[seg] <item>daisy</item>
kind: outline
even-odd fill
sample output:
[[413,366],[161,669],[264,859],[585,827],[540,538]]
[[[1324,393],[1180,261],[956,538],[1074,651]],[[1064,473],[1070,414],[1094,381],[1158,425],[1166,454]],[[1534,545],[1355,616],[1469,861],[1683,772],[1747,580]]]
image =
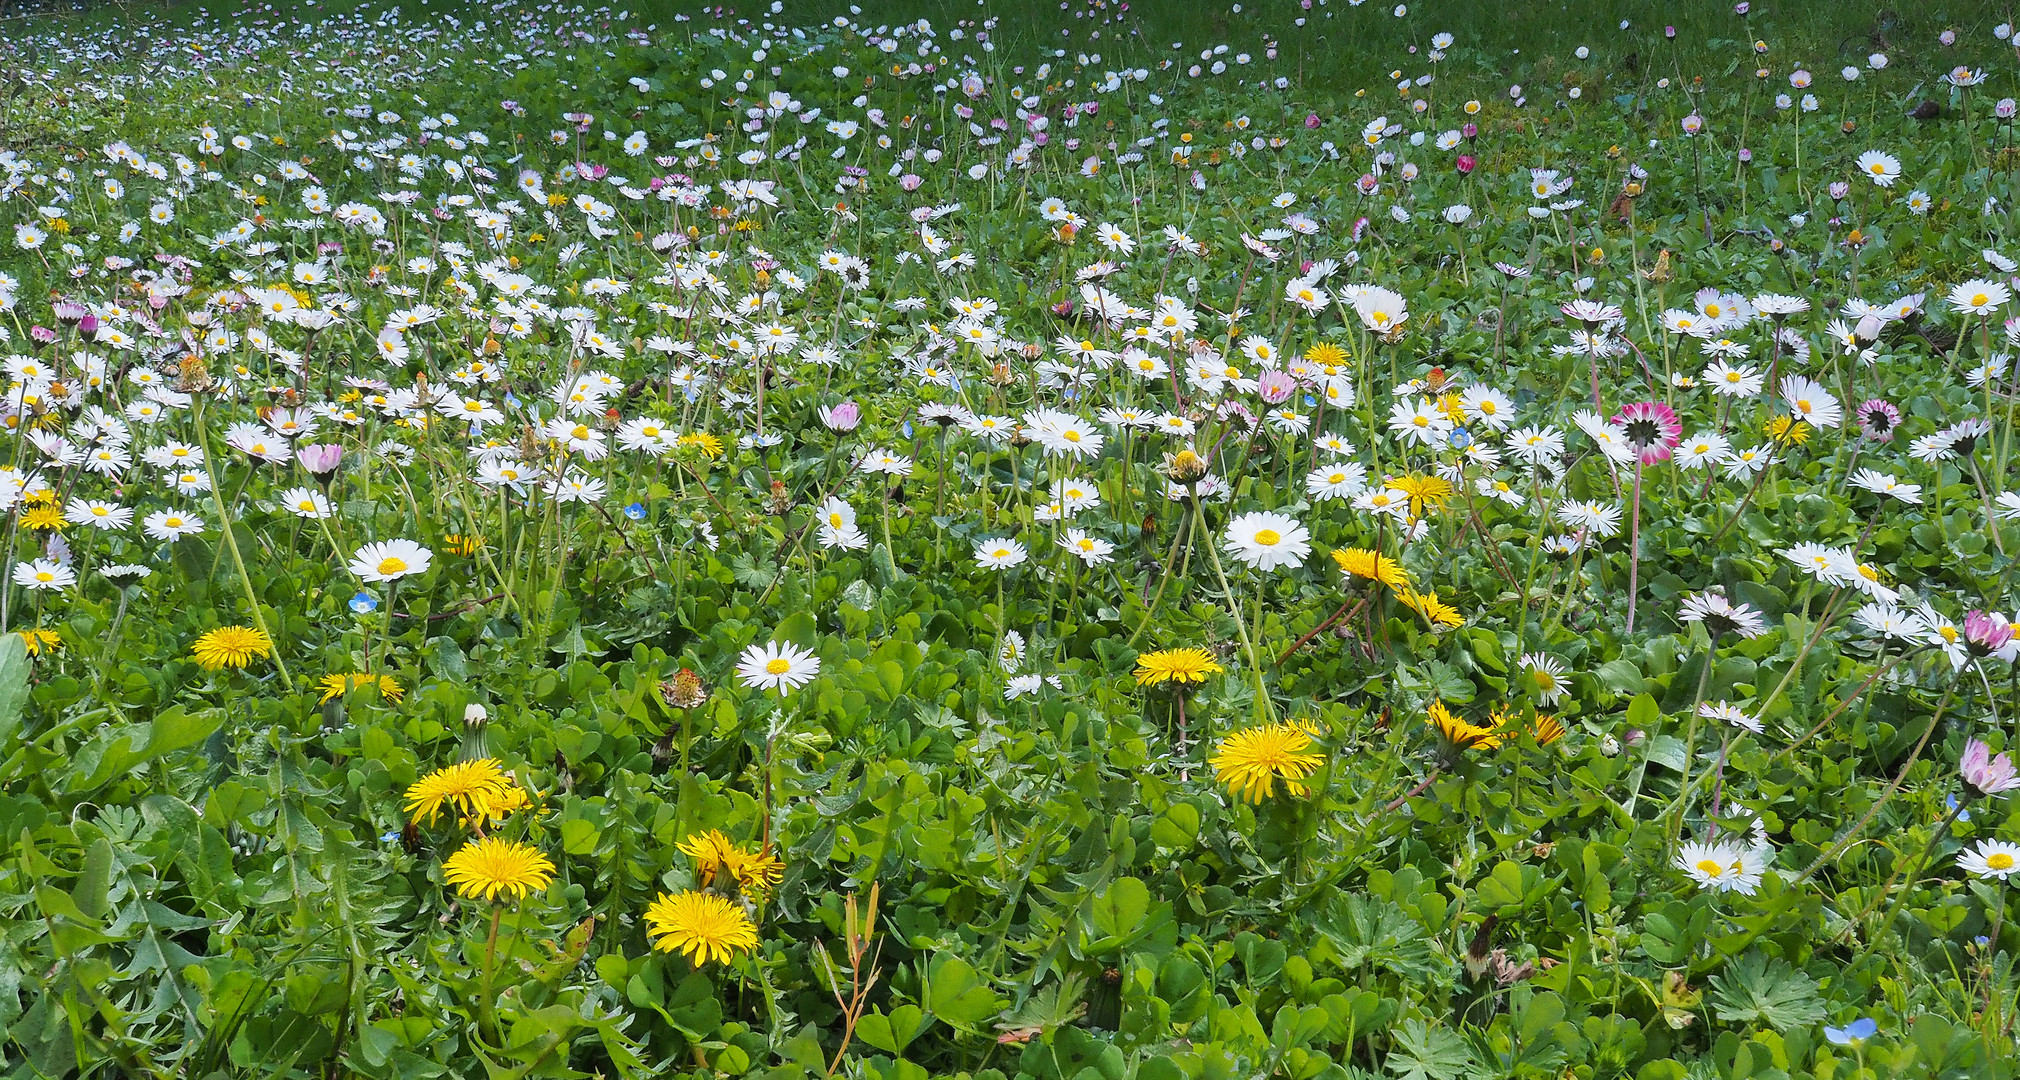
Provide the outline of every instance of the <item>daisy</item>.
[[1878,187],[1891,187],[1902,173],[1900,162],[1892,155],[1876,150],[1870,150],[1861,154],[1857,160],[1856,165],[1860,172],[1870,178]]
[[1099,565],[1112,561],[1113,544],[1089,535],[1081,529],[1067,529],[1057,543],[1088,566]]
[[1310,553],[1309,534],[1306,528],[1293,519],[1273,512],[1259,511],[1242,514],[1229,524],[1223,538],[1223,545],[1235,559],[1251,567],[1266,571],[1299,564]]
[[1783,377],[1780,387],[1781,395],[1795,417],[1821,428],[1834,428],[1842,421],[1842,408],[1836,398],[1815,381],[1799,374]]
[[1699,467],[1714,468],[1721,464],[1729,457],[1731,449],[1729,441],[1722,435],[1711,432],[1700,432],[1680,441],[1674,452],[1674,459],[1679,466],[1686,468]]
[[1957,285],[1948,293],[1947,300],[1956,312],[1980,316],[1990,316],[2007,303],[2012,296],[2008,286],[1999,282],[1982,279],[1973,279]]
[[109,531],[129,527],[134,519],[134,511],[109,502],[73,498],[65,508],[64,519],[74,524],[82,524]]
[[1750,398],[1760,393],[1764,386],[1765,376],[1749,365],[1734,365],[1721,358],[1706,368],[1701,377],[1714,394],[1727,397]]
[[1308,494],[1316,501],[1335,499],[1351,499],[1363,492],[1367,486],[1367,474],[1365,468],[1355,462],[1344,462],[1318,468],[1307,475],[1305,482]]
[[1553,705],[1567,692],[1566,666],[1556,658],[1548,654],[1533,652],[1521,655],[1519,663],[1539,705],[1546,707]]
[[1979,842],[1975,848],[1963,850],[1957,860],[1959,868],[1978,877],[2003,881],[2020,869],[2020,845],[1992,839],[1987,839]]
[[1756,734],[1762,733],[1764,728],[1760,721],[1739,708],[1725,701],[1721,701],[1714,703],[1708,702],[1700,704],[1697,715],[1705,718],[1724,721]]
[[1675,864],[1701,887],[1716,892],[1736,891],[1744,895],[1753,894],[1766,867],[1757,848],[1728,842],[1701,843],[1692,842],[1682,845]]
[[985,569],[1006,569],[1024,562],[1028,556],[1027,549],[1019,542],[1013,539],[985,539],[976,543],[974,548],[977,565]]
[[414,541],[402,539],[366,544],[356,552],[347,568],[365,582],[389,582],[428,571],[432,560],[432,552]]
[[1922,502],[1919,485],[1901,483],[1892,475],[1867,468],[1858,470],[1848,481],[1854,486],[1878,494],[1888,495],[1908,504],[1918,504]]
[[27,562],[17,562],[13,568],[12,579],[14,583],[30,590],[59,590],[75,584],[76,579],[74,571],[67,566],[47,558],[38,558]]
[[1734,633],[1745,639],[1755,638],[1767,632],[1765,615],[1749,604],[1732,602],[1723,593],[1716,590],[1708,591],[1686,596],[1680,606],[1679,620],[1683,622],[1698,622],[1703,624],[1714,640],[1726,633]]
[[801,649],[790,643],[767,642],[748,646],[739,656],[737,673],[744,686],[761,690],[778,690],[782,696],[810,682],[820,673],[821,661],[812,651]]
[[303,487],[296,487],[282,492],[278,499],[279,505],[302,518],[316,520],[328,518],[332,513],[331,506],[326,496],[314,489]]
[[165,510],[149,515],[143,519],[143,530],[151,539],[172,541],[181,537],[199,535],[204,532],[205,524],[202,519],[179,511]]

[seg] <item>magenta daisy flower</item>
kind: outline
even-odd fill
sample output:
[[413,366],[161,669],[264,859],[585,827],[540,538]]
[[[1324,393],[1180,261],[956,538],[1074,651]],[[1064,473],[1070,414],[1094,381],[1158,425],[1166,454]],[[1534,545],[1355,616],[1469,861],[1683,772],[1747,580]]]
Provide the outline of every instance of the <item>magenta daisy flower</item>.
[[1639,457],[1642,465],[1650,465],[1670,459],[1673,450],[1681,441],[1682,428],[1679,418],[1668,405],[1658,402],[1638,402],[1623,407],[1611,421],[1623,431],[1627,444]]
[[1874,398],[1862,403],[1855,411],[1855,416],[1864,437],[1879,442],[1889,442],[1901,422],[1901,413],[1895,405],[1883,399]]

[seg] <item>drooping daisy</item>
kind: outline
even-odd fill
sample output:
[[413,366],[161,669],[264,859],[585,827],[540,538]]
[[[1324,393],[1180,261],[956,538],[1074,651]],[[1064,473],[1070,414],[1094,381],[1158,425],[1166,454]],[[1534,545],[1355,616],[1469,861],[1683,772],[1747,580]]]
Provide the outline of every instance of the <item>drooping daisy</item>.
[[1723,721],[1757,734],[1763,733],[1764,728],[1760,720],[1729,702],[1720,701],[1701,703],[1698,709],[1698,715],[1705,718]]
[[1229,524],[1223,538],[1223,547],[1237,560],[1253,568],[1267,571],[1299,564],[1310,552],[1309,533],[1305,527],[1292,518],[1272,512],[1259,511],[1242,514]]
[[811,650],[803,650],[791,643],[768,642],[749,646],[740,655],[737,670],[740,679],[745,686],[761,690],[777,690],[782,696],[812,681],[820,673],[821,661]]

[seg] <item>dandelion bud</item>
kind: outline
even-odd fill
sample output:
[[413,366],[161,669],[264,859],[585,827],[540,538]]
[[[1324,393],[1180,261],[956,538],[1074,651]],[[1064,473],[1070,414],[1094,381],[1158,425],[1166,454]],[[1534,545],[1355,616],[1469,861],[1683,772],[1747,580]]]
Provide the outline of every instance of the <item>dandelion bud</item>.
[[676,673],[674,679],[660,683],[660,692],[664,701],[671,707],[685,709],[698,708],[707,701],[708,690],[697,673],[684,667]]
[[464,722],[466,727],[473,730],[482,728],[488,721],[488,712],[484,705],[477,703],[471,703],[466,705],[464,712]]

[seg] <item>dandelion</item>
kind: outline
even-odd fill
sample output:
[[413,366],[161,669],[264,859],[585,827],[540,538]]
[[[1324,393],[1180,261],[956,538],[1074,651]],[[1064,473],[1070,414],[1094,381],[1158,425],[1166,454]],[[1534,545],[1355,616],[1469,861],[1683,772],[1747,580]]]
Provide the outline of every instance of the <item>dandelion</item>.
[[332,673],[323,677],[319,685],[323,692],[319,700],[319,704],[325,704],[342,697],[352,689],[363,686],[371,686],[377,690],[382,701],[396,704],[404,694],[404,689],[389,676],[360,673]]
[[[465,820],[493,817],[491,809],[508,798],[508,791],[517,787],[496,759],[484,758],[455,763],[422,776],[406,789],[403,798],[409,819],[416,825],[431,825],[443,808],[452,808]],[[334,675],[330,679],[346,679],[346,676]]]
[[1434,698],[1426,708],[1427,719],[1433,728],[1453,747],[1460,750],[1476,748],[1486,749],[1498,748],[1503,742],[1495,727],[1473,724],[1454,713],[1440,700]]
[[655,950],[683,954],[696,967],[712,962],[726,964],[756,949],[759,943],[757,929],[743,909],[729,899],[699,891],[688,890],[675,894],[662,894],[645,911],[645,921]]
[[1236,732],[1222,740],[1218,753],[1208,760],[1216,772],[1216,779],[1228,786],[1230,793],[1258,805],[1273,792],[1275,782],[1281,779],[1288,794],[1301,797],[1309,793],[1309,787],[1302,782],[1320,767],[1324,759],[1322,754],[1310,751],[1314,741],[1309,732],[1294,723],[1283,722],[1253,727]]
[[227,668],[244,669],[255,659],[270,657],[273,652],[272,642],[266,633],[255,628],[240,626],[227,626],[212,629],[199,636],[192,648],[192,656],[204,671],[215,671]]
[[1138,655],[1135,678],[1139,686],[1153,686],[1168,683],[1183,685],[1203,683],[1208,675],[1220,673],[1226,670],[1204,649],[1187,647],[1154,651]]
[[1371,550],[1358,548],[1332,549],[1331,556],[1342,572],[1349,577],[1379,583],[1399,592],[1411,589],[1411,581],[1408,571],[1394,559]]
[[444,882],[453,886],[464,899],[494,901],[504,895],[516,902],[529,892],[544,890],[554,878],[556,870],[554,864],[536,848],[524,843],[488,837],[470,841],[443,862]]

